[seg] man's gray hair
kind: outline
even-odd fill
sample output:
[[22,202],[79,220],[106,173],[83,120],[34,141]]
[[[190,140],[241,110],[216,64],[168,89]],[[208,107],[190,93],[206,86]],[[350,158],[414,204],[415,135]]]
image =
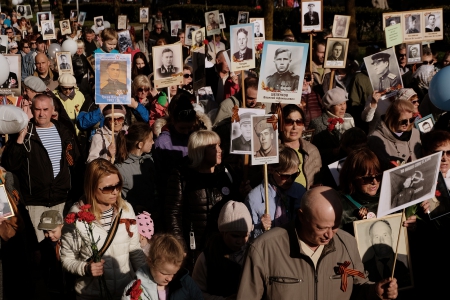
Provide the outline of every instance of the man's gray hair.
[[32,107],[33,107],[36,101],[42,101],[49,100],[51,101],[51,105],[54,106],[54,99],[50,96],[46,94],[42,93],[39,93],[41,94],[37,94],[34,98],[33,96],[32,103]]
[[372,223],[370,227],[369,228],[369,235],[371,235],[372,230],[375,224],[381,222],[387,225],[390,230],[390,231],[392,235],[392,229],[390,224],[387,220],[381,219],[379,220],[378,220]]

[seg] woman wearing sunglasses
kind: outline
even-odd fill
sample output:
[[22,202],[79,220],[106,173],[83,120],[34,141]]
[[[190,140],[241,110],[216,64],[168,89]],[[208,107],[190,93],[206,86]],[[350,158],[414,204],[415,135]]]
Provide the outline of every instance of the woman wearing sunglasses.
[[148,61],[144,53],[140,52],[138,52],[134,55],[133,60],[131,73],[132,77],[132,81],[133,80],[139,75],[143,75],[148,76],[152,73],[152,69],[148,62]]
[[284,145],[293,149],[296,151],[299,157],[299,164],[297,168],[302,171],[296,179],[295,181],[308,189],[313,185],[320,183],[320,170],[322,166],[322,161],[317,147],[302,138],[302,134],[305,128],[304,119],[305,121],[305,114],[301,108],[293,104],[287,104],[282,111],[283,122],[280,128],[280,136]]
[[192,94],[193,92],[193,71],[192,67],[188,65],[184,65],[183,68],[183,84],[180,86],[178,87],[180,88],[187,91]]
[[293,149],[280,144],[279,149],[279,164],[271,164],[268,166],[269,182],[269,214],[265,214],[265,193],[264,182],[254,188],[247,196],[245,202],[250,212],[253,221],[254,227],[251,233],[251,238],[255,238],[271,228],[281,226],[291,221],[296,217],[296,213],[300,206],[300,200],[306,190],[303,186],[295,181],[301,172],[299,168],[300,163],[298,153]]
[[[64,269],[73,274],[77,275],[75,290],[77,294],[77,299],[100,299],[101,294],[98,276],[104,275],[107,288],[113,299],[120,299],[124,289],[129,282],[134,279],[135,273],[140,267],[146,263],[146,258],[140,247],[137,226],[130,222],[135,220],[135,214],[130,204],[121,197],[122,177],[116,167],[106,160],[102,159],[97,159],[88,164],[84,179],[84,195],[81,201],[73,205],[70,212],[75,213],[80,212],[80,206],[87,204],[91,207],[87,209],[95,216],[92,233],[99,246],[107,244],[108,237],[112,237],[112,241],[107,248],[100,262],[93,262],[90,258],[92,254],[89,243],[83,242],[91,240],[89,232],[82,222],[74,222],[63,227],[61,254],[61,261]],[[112,234],[116,218],[120,218],[116,233]]]
[[382,171],[392,168],[410,161],[413,161],[421,157],[421,144],[419,131],[414,128],[414,122],[416,118],[413,116],[414,112],[414,105],[410,102],[406,100],[396,100],[390,105],[373,134],[368,137],[368,146],[377,156],[380,162]]
[[339,181],[341,190],[343,194],[343,215],[341,223],[341,227],[346,231],[353,234],[353,221],[375,217],[378,209],[379,193],[382,175],[380,163],[376,155],[368,148],[365,147],[351,152],[347,157],[340,172]]

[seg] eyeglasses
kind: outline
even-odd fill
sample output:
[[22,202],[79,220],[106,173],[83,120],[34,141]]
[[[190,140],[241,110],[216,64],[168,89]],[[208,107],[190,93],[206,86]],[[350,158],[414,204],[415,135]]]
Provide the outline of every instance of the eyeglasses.
[[[118,122],[122,122],[124,121],[124,117],[116,117],[118,118],[114,118],[115,123],[116,121]],[[106,120],[104,121],[111,122],[112,118],[109,117],[105,119]]]
[[161,30],[163,28],[161,27],[155,27],[156,30]]
[[73,90],[75,88],[73,87],[61,87],[62,90],[67,90],[65,91],[69,90]]
[[286,180],[290,179],[294,180],[298,177],[301,172],[300,170],[292,174],[281,174],[277,171],[274,172],[281,178],[279,179]]
[[417,117],[412,117],[412,118],[400,120],[399,123],[399,125],[403,126],[407,126],[406,125],[414,123],[414,122],[416,118]]
[[423,63],[425,65],[431,65],[435,62],[433,60],[427,61],[424,60]]
[[359,177],[357,178],[361,180],[364,185],[368,184],[373,183],[374,180],[381,182],[383,173],[377,173],[379,174],[371,175],[367,175]]
[[291,119],[285,119],[284,124],[290,126],[292,126],[294,123],[294,121],[297,126],[303,126],[304,124],[304,123],[303,119],[299,119],[295,120]]
[[306,76],[305,75],[304,80],[309,81],[311,81],[312,77],[310,76]]
[[191,74],[183,74],[184,79],[185,78],[190,78],[188,77],[193,78],[193,75]]
[[31,48],[28,46],[24,46],[22,47],[26,49],[27,48]]
[[450,157],[450,150],[443,150],[441,151],[437,151],[434,153],[442,152],[442,157],[447,156],[449,159]]
[[412,104],[416,104],[419,103],[419,100],[412,100],[411,102]]
[[140,92],[149,92],[150,89],[148,88],[138,88],[137,91]]
[[10,48],[10,50],[17,50],[19,48],[16,47],[12,47],[14,48]]
[[115,185],[111,186],[106,186],[102,188],[99,188],[103,194],[108,194],[113,193],[111,192],[118,190],[116,191],[120,191],[121,187],[121,183],[120,182]]

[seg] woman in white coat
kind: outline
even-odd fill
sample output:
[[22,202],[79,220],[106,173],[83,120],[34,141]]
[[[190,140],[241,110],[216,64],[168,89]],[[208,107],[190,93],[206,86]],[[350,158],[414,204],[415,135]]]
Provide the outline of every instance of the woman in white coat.
[[91,261],[92,251],[89,245],[84,242],[90,240],[89,232],[82,222],[75,222],[64,226],[63,230],[61,250],[61,259],[63,267],[67,271],[80,276],[76,281],[75,288],[77,295],[77,299],[100,299],[100,288],[98,276],[104,275],[107,288],[113,299],[120,299],[124,289],[129,282],[134,279],[136,270],[146,263],[146,258],[140,247],[139,236],[135,222],[135,214],[130,204],[121,198],[122,177],[116,167],[107,160],[100,158],[93,161],[87,166],[84,184],[85,195],[82,201],[73,205],[70,212],[78,213],[81,205],[90,204],[89,210],[96,218],[93,223],[93,235],[95,240],[100,239],[97,243],[98,249],[102,247],[107,239],[109,232],[114,232],[114,220],[120,217],[116,232],[109,246],[104,253],[101,262],[96,263]]

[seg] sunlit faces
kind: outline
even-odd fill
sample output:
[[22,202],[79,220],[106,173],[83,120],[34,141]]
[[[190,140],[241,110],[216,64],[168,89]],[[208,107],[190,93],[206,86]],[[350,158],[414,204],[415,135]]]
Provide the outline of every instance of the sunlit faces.
[[166,262],[163,262],[159,263],[155,266],[151,266],[150,268],[150,272],[153,278],[154,282],[159,286],[166,286],[171,282],[173,278],[181,267],[181,263],[180,265],[176,265],[172,263]]
[[[286,142],[298,141],[302,136],[302,135],[304,128],[304,124],[299,125],[297,121],[299,120],[303,121],[300,112],[296,111],[294,111],[289,114],[284,123],[283,132]],[[292,120],[292,122],[286,122],[286,120]]]
[[442,155],[440,167],[440,172],[445,176],[449,170],[450,169],[449,164],[450,166],[450,156],[446,155],[447,151],[450,151],[450,140],[449,142],[438,147],[435,150],[436,153],[442,151],[446,151]]
[[220,143],[215,144],[209,145],[205,147],[204,158],[204,163],[209,166],[214,166],[220,164],[222,160],[222,150],[220,146]]
[[360,191],[361,192],[368,195],[372,196],[376,195],[381,183],[381,175],[377,174],[373,174],[367,173],[367,174],[361,177],[357,178],[357,186]]
[[345,113],[347,106],[346,102],[345,101],[341,103],[340,104],[331,106],[329,110],[330,112],[340,118],[344,118],[345,114]]
[[111,52],[113,50],[117,47],[117,39],[111,39],[113,40],[108,40],[104,42],[105,46],[104,47],[107,52]]
[[381,258],[382,257],[386,257],[392,254],[392,230],[389,225],[384,222],[386,221],[376,221],[369,230],[370,241],[371,241],[373,248],[377,257]]
[[51,119],[52,115],[54,111],[54,106],[52,102],[52,99],[45,97],[37,99],[36,99],[32,105],[32,111],[33,117],[38,127],[47,128],[52,126]]
[[152,148],[152,146],[154,143],[153,137],[153,133],[151,132],[145,141],[144,141],[141,149],[143,153],[150,153]]
[[223,240],[225,244],[231,251],[235,252],[240,250],[247,242],[249,237],[249,233],[245,232],[237,231],[233,231],[231,232],[225,232],[221,233]]
[[[401,112],[397,128],[397,132],[405,132],[411,129],[414,121],[412,117],[414,113],[405,111],[403,112]],[[407,120],[407,122],[403,121],[406,120]]]
[[35,59],[35,64],[37,72],[42,75],[47,73],[49,68],[49,62],[48,58],[44,55],[40,54],[41,55],[37,55]]
[[184,69],[183,72],[183,84],[186,85],[187,85],[193,81],[192,74],[190,70],[188,69]]
[[77,49],[76,54],[80,55],[84,54],[84,50],[85,50],[83,46],[78,46]]
[[171,51],[167,51],[162,54],[162,62],[165,67],[168,67],[173,65],[173,52]]
[[314,53],[315,53],[316,59],[319,63],[319,64],[323,64],[325,55],[325,45],[319,44],[318,44],[317,48]]
[[139,58],[137,58],[135,62],[137,69],[141,69],[145,67],[145,63],[143,59]]
[[95,198],[101,210],[104,211],[110,208],[114,204],[116,203],[118,195],[121,193],[121,188],[114,189],[109,193],[105,193],[101,191],[106,187],[120,186],[120,182],[119,178],[117,174],[110,174],[105,176],[101,177],[98,183],[97,188],[94,193]]
[[341,217],[340,215],[336,215],[335,211],[332,209],[328,209],[318,214],[310,213],[308,218],[302,210],[299,210],[299,219],[302,225],[302,236],[305,243],[311,247],[315,247],[328,244],[335,234],[339,228]]
[[[115,117],[114,120],[114,132],[118,132],[121,131],[124,124],[124,117]],[[111,119],[110,117],[105,119],[105,124],[111,131],[112,127],[112,117]]]
[[288,51],[284,51],[286,52],[282,52],[278,53],[274,59],[275,66],[277,70],[279,73],[283,73],[287,71],[289,68],[289,67],[291,60],[291,53]]

